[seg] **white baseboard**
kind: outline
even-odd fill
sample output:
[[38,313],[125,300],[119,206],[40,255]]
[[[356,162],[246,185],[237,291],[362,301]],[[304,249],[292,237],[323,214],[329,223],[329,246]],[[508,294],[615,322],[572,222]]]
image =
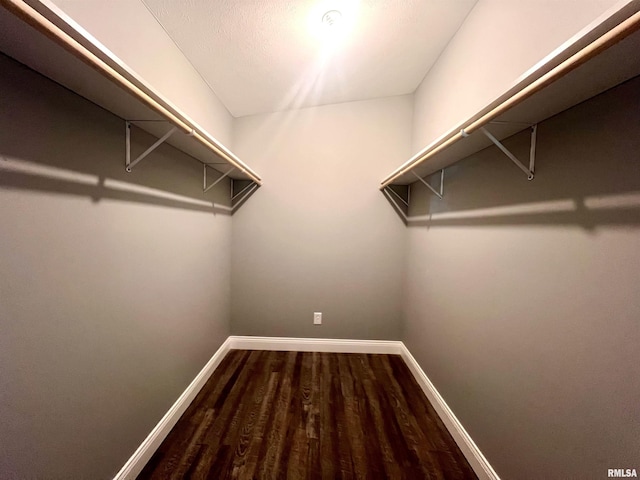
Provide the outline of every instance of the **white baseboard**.
[[497,474],[449,407],[405,345],[402,343],[402,350],[401,354],[405,362],[428,399],[438,414],[467,460],[480,480],[501,480]]
[[163,441],[210,377],[230,349],[231,340],[227,338],[199,373],[163,417],[116,475],[113,480],[132,480],[136,478]]
[[501,480],[417,362],[403,342],[397,341],[297,338],[275,337],[230,336],[221,346],[134,453],[113,480],[131,480],[135,479],[214,371],[230,349],[285,351],[306,351],[344,353],[396,354],[401,355],[411,372],[480,480]]
[[368,340],[336,339],[304,338],[272,337],[244,336],[230,336],[231,345],[231,349],[286,351],[317,352],[350,353],[391,354],[401,354],[403,346],[402,342],[398,341]]

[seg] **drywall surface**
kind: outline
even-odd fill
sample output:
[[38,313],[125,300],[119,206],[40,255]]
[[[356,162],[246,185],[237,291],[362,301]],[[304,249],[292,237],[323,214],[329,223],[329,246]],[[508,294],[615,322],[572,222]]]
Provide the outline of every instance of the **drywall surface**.
[[56,5],[123,61],[155,89],[218,140],[228,147],[232,141],[232,117],[211,88],[205,82],[142,2],[142,0],[120,0],[98,1],[76,0],[52,0]]
[[446,132],[474,114],[505,92],[527,71],[537,63],[619,1],[615,0],[538,0],[524,1],[502,0],[480,0],[474,7],[458,31],[415,92],[414,116],[412,148],[414,154]]
[[[427,211],[413,211],[423,218],[409,226],[404,341],[502,479],[605,479],[609,468],[640,468],[640,273],[640,77],[625,84],[542,123],[538,130],[536,177],[532,182],[496,148],[487,149],[446,170],[444,201],[413,187],[411,196],[418,205],[428,205]],[[527,157],[530,136],[525,131],[504,142],[517,156]]]
[[[234,148],[240,155],[251,157],[264,179],[264,184],[233,218],[232,297],[232,333],[244,335],[377,339],[397,339],[400,331],[401,289],[405,228],[384,196],[376,187],[381,177],[408,155],[410,143],[411,96],[403,96],[340,104],[237,119]],[[314,311],[323,312],[323,326],[312,325]]]
[[[231,216],[211,208],[211,200],[228,194],[228,184],[212,196],[202,197],[202,164],[167,146],[160,147],[127,175],[124,170],[124,122],[0,54],[0,294],[0,445],[0,478],[112,478],[229,335],[230,300],[229,296]],[[134,155],[141,153],[154,139],[136,129],[131,137]]]

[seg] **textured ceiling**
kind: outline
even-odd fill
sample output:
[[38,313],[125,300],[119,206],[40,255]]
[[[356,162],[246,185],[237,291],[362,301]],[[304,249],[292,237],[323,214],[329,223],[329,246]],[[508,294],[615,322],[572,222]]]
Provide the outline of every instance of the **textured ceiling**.
[[[413,93],[477,0],[183,0],[143,0],[149,9],[234,116],[242,116],[309,106]],[[342,31],[336,36],[327,34],[321,23],[322,15],[331,8],[343,11]]]

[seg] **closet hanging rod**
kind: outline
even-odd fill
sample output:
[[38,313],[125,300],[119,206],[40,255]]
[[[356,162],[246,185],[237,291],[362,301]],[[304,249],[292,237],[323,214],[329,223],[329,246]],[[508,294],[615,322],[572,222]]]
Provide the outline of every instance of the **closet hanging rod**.
[[162,104],[95,54],[35,9],[22,0],[0,0],[2,6],[52,40],[80,60],[136,98],[142,103],[165,118],[184,133],[191,134],[197,141],[246,175],[258,185],[262,184],[261,178],[224,146],[218,142],[206,132],[188,120],[179,112]]
[[635,1],[629,4],[635,7],[635,12],[544,74],[531,82],[497,105],[491,104],[478,114],[478,118],[473,119],[464,124],[440,138],[417,154],[381,182],[380,189],[382,190],[397,179],[467,135],[472,133],[507,111],[530,97],[540,90],[554,82],[616,43],[622,40],[640,28],[640,12],[637,7],[640,2]]

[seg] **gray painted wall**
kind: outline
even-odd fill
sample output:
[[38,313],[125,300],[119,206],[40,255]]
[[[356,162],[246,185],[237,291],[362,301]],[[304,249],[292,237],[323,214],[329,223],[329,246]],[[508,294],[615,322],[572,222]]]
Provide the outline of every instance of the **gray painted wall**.
[[[412,213],[425,216],[409,228],[404,341],[502,479],[606,479],[608,468],[639,468],[640,436],[640,171],[640,77],[542,123],[539,128],[536,178],[531,183],[497,148],[488,149],[447,170],[443,202],[416,187],[411,190],[415,203],[424,207]],[[504,142],[517,155],[527,158],[530,137],[525,131]]]
[[[129,175],[124,172],[124,121],[0,55],[0,336],[0,478],[112,478],[229,334],[231,217],[211,208],[211,199],[222,200],[228,191],[228,184],[203,202],[201,164],[169,147],[161,147]],[[135,130],[132,147],[137,154],[153,142],[149,136]]]
[[[264,184],[234,217],[232,267],[232,333],[243,335],[377,339],[399,339],[403,263],[406,232],[404,226],[376,186],[385,175],[409,156],[412,113],[411,96],[403,96],[369,101],[346,103],[275,114],[244,117],[236,120],[234,151],[242,158],[252,158],[252,164],[264,179]],[[323,326],[312,326],[313,311],[324,313]]]

